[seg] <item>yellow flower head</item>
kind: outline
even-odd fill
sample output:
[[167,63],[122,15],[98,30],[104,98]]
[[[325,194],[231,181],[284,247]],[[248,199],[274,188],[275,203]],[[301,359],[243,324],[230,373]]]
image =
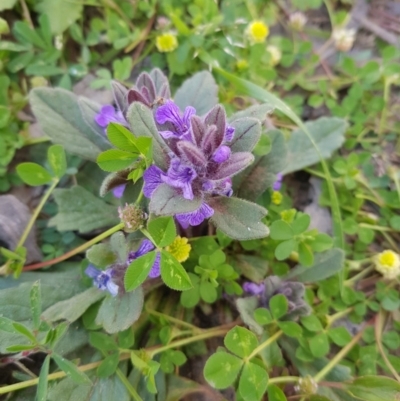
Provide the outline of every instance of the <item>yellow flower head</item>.
[[382,274],[385,278],[389,279],[393,279],[399,275],[400,275],[400,258],[398,254],[390,250],[386,250],[376,255],[375,260],[376,270]]
[[281,193],[278,191],[273,191],[271,198],[273,204],[278,205],[280,205],[282,201],[283,197]]
[[269,33],[269,29],[267,25],[264,22],[260,21],[252,21],[254,22],[250,23],[247,29],[247,33],[250,39],[253,43],[263,43],[268,35]]
[[282,57],[282,54],[280,50],[277,46],[271,45],[270,45],[266,48],[269,53],[270,53],[271,59],[271,65],[273,66],[278,65]]
[[178,46],[178,43],[176,35],[170,32],[168,32],[157,36],[156,39],[156,46],[159,52],[171,52],[175,50]]
[[236,63],[236,68],[241,71],[247,69],[249,65],[247,60],[243,59],[239,59]]
[[173,256],[180,262],[183,262],[187,260],[189,256],[191,248],[191,244],[188,244],[188,239],[177,236],[174,240],[166,249]]

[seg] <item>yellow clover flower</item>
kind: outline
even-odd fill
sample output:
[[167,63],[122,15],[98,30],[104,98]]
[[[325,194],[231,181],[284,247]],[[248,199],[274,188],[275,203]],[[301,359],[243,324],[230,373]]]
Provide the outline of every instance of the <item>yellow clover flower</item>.
[[272,203],[276,205],[280,205],[282,201],[283,197],[281,193],[278,191],[273,191],[272,196],[271,194],[271,199]]
[[159,52],[171,52],[175,50],[178,46],[178,43],[177,38],[175,34],[170,32],[168,32],[157,36],[156,39],[156,46]]
[[264,22],[260,21],[252,21],[254,22],[250,23],[247,29],[247,33],[250,39],[253,43],[263,43],[268,35],[269,33],[269,29],[267,25]]
[[188,244],[188,239],[184,237],[184,238],[177,236],[174,240],[170,245],[166,247],[166,250],[180,262],[183,262],[187,260],[189,256],[191,250],[191,246],[192,245]]
[[375,256],[376,270],[383,275],[384,278],[389,279],[393,279],[400,275],[400,258],[398,254],[390,250],[386,250]]

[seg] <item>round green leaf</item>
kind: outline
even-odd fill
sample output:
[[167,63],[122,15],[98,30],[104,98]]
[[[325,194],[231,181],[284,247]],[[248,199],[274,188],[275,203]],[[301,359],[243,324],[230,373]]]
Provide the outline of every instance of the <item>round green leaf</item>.
[[134,290],[142,284],[148,276],[149,273],[154,264],[157,255],[157,251],[152,251],[134,260],[128,267],[125,274],[124,280],[125,290],[130,291]]
[[277,240],[287,240],[293,238],[293,230],[290,226],[289,224],[282,220],[276,220],[270,227],[270,235],[272,239]]
[[48,156],[47,154],[48,161],[56,177],[61,178],[65,173],[67,168],[65,151],[64,150],[63,146],[59,145],[54,145],[50,147],[49,146],[48,152]]
[[53,359],[61,370],[62,370],[72,379],[77,383],[80,384],[91,384],[91,381],[85,373],[79,370],[77,366],[75,364],[61,356],[57,354],[53,353],[52,356]]
[[169,253],[165,251],[161,251],[161,276],[164,282],[167,286],[171,288],[180,291],[190,290],[193,286],[189,277],[186,271],[180,263]]
[[208,359],[205,365],[204,370],[204,376],[208,383],[213,387],[217,389],[224,389],[230,386],[235,380],[242,366],[243,361],[237,357],[222,351],[214,354]]
[[299,257],[299,261],[302,265],[306,267],[308,266],[312,266],[314,261],[314,256],[312,251],[309,245],[305,244],[304,242],[300,242],[299,245],[298,249]]
[[259,401],[262,397],[266,390],[268,385],[268,375],[265,369],[254,363],[248,362],[250,363],[245,364],[239,380],[239,390],[240,394],[245,401]]
[[283,260],[289,257],[291,253],[292,252],[297,250],[298,246],[297,242],[293,239],[289,239],[279,244],[275,250],[275,257],[279,260]]
[[176,228],[173,217],[169,216],[164,217],[160,217],[150,221],[147,226],[148,230],[155,242],[158,247],[165,247],[171,244],[174,240],[176,236]]
[[97,368],[97,376],[101,378],[105,378],[110,376],[115,372],[118,367],[119,359],[119,353],[117,352],[106,357]]
[[277,386],[273,384],[271,385],[269,385],[267,389],[268,396],[268,400],[271,401],[287,401],[286,397],[283,391]]
[[303,214],[296,218],[296,219],[292,224],[293,231],[295,235],[301,234],[302,233],[308,229],[311,219],[309,215],[307,214]]
[[18,174],[23,181],[27,184],[33,186],[37,186],[44,185],[48,183],[52,180],[52,177],[48,171],[41,166],[35,163],[28,162],[22,163],[18,165],[16,169]]
[[326,333],[320,333],[310,339],[309,342],[310,349],[313,355],[317,358],[321,358],[327,354],[328,353],[330,348],[329,341],[328,337]]
[[269,307],[273,317],[277,320],[287,314],[288,308],[288,301],[286,297],[282,294],[277,294],[270,299],[269,303]]
[[200,285],[200,295],[203,300],[208,303],[212,303],[216,301],[218,294],[216,289],[214,285],[208,281],[202,281]]
[[278,325],[282,332],[289,337],[291,337],[298,338],[302,336],[302,329],[300,325],[295,322],[290,321],[287,321],[283,322],[278,322]]
[[247,329],[239,326],[234,326],[226,335],[224,339],[224,344],[227,349],[238,356],[242,358],[248,357],[254,350],[258,346],[258,342],[257,338],[254,333]]
[[107,134],[108,138],[113,145],[119,149],[122,150],[133,153],[139,153],[139,149],[137,148],[135,143],[137,138],[126,128],[122,125],[115,123],[111,123],[107,127]]

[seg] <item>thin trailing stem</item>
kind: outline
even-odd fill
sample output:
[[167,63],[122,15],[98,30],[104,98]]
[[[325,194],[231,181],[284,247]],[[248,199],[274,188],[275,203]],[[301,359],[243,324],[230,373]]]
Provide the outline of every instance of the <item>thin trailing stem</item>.
[[119,368],[116,371],[117,376],[119,377],[122,383],[123,383],[127,390],[135,401],[143,401],[143,400],[132,385],[131,384],[127,378]]
[[342,360],[348,353],[358,342],[361,338],[363,334],[366,327],[366,325],[348,344],[339,351],[321,371],[314,376],[314,381],[318,383],[319,382]]
[[124,223],[120,223],[101,234],[91,240],[72,250],[59,257],[53,259],[38,263],[30,265],[24,267],[23,271],[27,271],[34,270],[61,262],[88,249],[91,246],[97,243],[110,236],[114,233],[124,228]]
[[280,330],[279,330],[270,337],[256,348],[250,355],[250,356],[245,359],[249,360],[251,359],[263,350],[279,339],[279,337],[284,333]]

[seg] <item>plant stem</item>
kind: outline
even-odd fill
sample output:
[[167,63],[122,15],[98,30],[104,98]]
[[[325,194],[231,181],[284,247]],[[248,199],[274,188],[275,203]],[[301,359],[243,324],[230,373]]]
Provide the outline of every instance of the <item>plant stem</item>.
[[379,137],[381,137],[384,131],[384,127],[386,122],[387,113],[387,109],[390,95],[390,89],[392,82],[390,78],[389,80],[386,76],[384,79],[384,88],[383,93],[384,107],[381,114],[381,117],[378,129],[378,133]]
[[168,350],[172,348],[177,348],[191,343],[210,338],[215,337],[224,336],[235,323],[223,326],[216,329],[214,328],[209,330],[205,330],[204,332],[199,334],[195,336],[172,342],[169,344],[147,351],[152,359],[156,354],[158,354]]
[[119,368],[116,371],[117,376],[119,377],[122,383],[123,383],[130,394],[135,401],[143,401],[143,400],[132,385],[131,384],[127,378],[122,372]]
[[374,266],[372,265],[371,265],[360,272],[354,276],[349,279],[345,281],[345,285],[349,285],[354,282],[362,278],[367,275],[372,271],[374,270]]
[[265,348],[266,348],[279,339],[279,337],[284,333],[280,330],[279,330],[270,337],[256,348],[250,355],[250,356],[246,358],[246,360],[250,360]]
[[282,376],[284,377],[270,378],[268,381],[269,384],[289,383],[294,382],[298,382],[300,378],[301,377],[291,376]]
[[318,383],[320,381],[343,359],[347,354],[358,342],[361,338],[363,334],[366,327],[366,325],[346,346],[341,349],[323,369],[313,377],[314,381]]
[[170,321],[177,324],[177,325],[190,328],[193,332],[202,332],[202,330],[195,326],[191,324],[173,317],[156,311],[155,310],[146,308],[146,312],[153,315]]
[[31,217],[16,247],[17,248],[23,245],[25,242],[38,216],[46,202],[57,185],[59,181],[58,179],[54,179],[53,183],[52,184],[48,189],[42,198]]
[[101,234],[91,240],[72,250],[59,257],[46,261],[30,265],[24,267],[23,271],[28,271],[37,269],[55,264],[65,260],[71,257],[84,251],[93,245],[108,237],[114,233],[124,228],[124,223],[120,223]]
[[[337,320],[350,313],[354,308],[351,307],[344,310],[336,313],[330,316],[327,316],[328,325],[327,326],[329,327]],[[348,281],[344,282],[347,283],[347,282]]]

